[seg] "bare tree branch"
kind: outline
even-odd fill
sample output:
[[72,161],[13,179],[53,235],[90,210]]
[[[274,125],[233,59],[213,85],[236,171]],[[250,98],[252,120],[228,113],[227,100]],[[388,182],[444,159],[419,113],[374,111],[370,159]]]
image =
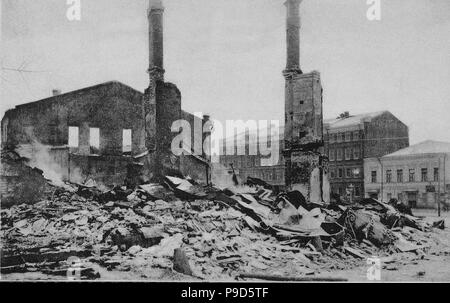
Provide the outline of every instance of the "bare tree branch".
[[2,67],[2,70],[11,71],[13,71],[21,73],[42,73],[51,72],[49,71],[45,71],[33,70],[29,70],[18,68],[19,69],[14,68],[10,68]]

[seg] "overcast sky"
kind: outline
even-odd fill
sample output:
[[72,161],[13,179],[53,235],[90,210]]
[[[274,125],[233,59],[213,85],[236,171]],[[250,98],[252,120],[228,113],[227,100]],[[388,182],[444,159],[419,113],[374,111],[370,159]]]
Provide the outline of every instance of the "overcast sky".
[[[450,0],[382,0],[382,21],[370,21],[366,18],[367,0],[304,0],[301,6],[302,23],[301,64],[304,72],[317,70],[321,72],[324,89],[324,118],[334,117],[345,110],[355,114],[388,109],[409,126],[411,143],[432,139],[450,142]],[[217,119],[282,119],[284,108],[284,82],[282,71],[285,66],[285,8],[282,0],[165,0],[165,58],[166,80],[175,83],[182,92],[182,109],[210,114]],[[148,84],[148,44],[146,10],[149,0],[81,0],[82,10],[81,21],[70,22],[66,17],[67,0],[2,0],[1,56],[3,68],[20,68],[42,72],[36,73],[20,73],[3,69],[1,75],[2,86],[0,114],[16,105],[48,97],[54,87],[66,92],[116,79],[143,92]]]

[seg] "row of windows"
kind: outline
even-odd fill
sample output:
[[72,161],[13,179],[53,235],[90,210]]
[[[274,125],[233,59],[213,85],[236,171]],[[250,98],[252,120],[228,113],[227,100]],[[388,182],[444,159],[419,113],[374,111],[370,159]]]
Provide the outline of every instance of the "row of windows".
[[[386,173],[384,183],[401,183],[405,182],[404,173],[404,169],[397,169],[395,178],[394,180],[393,174],[393,170],[386,170]],[[427,182],[431,181],[428,168],[421,168],[420,173],[420,182]],[[416,169],[408,169],[407,182],[416,182]],[[433,181],[438,183],[439,179],[439,168],[433,168]],[[377,183],[377,171],[371,171],[371,183]]]
[[348,148],[342,149],[330,149],[329,152],[329,160],[332,161],[352,160],[352,159],[356,160],[361,158],[360,148]]
[[361,177],[361,169],[359,168],[338,168],[336,169],[330,169],[330,176],[332,179],[341,178],[357,178]]
[[353,194],[354,197],[360,197],[362,193],[362,187],[358,185],[355,185],[353,191],[353,193],[350,192],[349,188],[345,187],[346,186],[341,186],[337,188],[338,189],[333,191],[333,192],[337,192],[340,196],[343,196],[349,194]]
[[[409,193],[411,194],[397,193],[396,197],[395,195],[391,193],[387,193],[386,195],[387,197],[387,201],[389,201],[393,198],[397,198],[398,201],[406,202],[408,203],[410,207],[415,208],[417,207],[417,203],[419,198],[419,196],[422,201],[422,203],[428,203],[432,202],[434,204],[435,200],[434,194],[431,198],[430,202],[429,197],[428,193],[423,193],[419,195],[418,193]],[[440,193],[442,197],[445,197],[445,194]]]
[[[89,142],[90,150],[91,154],[98,154],[100,147],[100,128],[89,128]],[[124,154],[131,153],[132,149],[132,129],[123,129],[122,134],[122,151]],[[69,147],[74,148],[79,148],[79,127],[69,127],[68,134],[68,143]]]
[[360,131],[354,131],[352,132],[346,132],[333,134],[329,134],[328,137],[329,143],[335,143],[346,142],[357,141],[361,139]]
[[259,171],[255,173],[250,176],[254,177],[267,181],[280,181],[284,180],[284,174],[282,171],[278,172],[272,171]]

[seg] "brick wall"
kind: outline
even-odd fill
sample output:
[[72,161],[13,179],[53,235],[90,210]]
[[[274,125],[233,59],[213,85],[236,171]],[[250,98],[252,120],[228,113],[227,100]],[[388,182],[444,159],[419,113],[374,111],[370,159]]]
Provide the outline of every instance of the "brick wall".
[[368,158],[375,157],[380,157],[394,152],[409,146],[409,134],[408,127],[389,112],[386,112],[381,115],[371,120],[371,122],[364,125],[365,142],[364,147],[364,157]]
[[[143,151],[144,145],[142,133],[143,129],[142,104],[142,93],[116,82],[109,82],[104,84],[39,101],[18,106],[13,110],[7,112],[5,116],[8,120],[7,133],[8,142],[19,144],[31,143],[35,140],[43,144],[55,146],[68,144],[68,130],[69,126],[79,127],[80,134],[89,134],[89,128],[100,128],[100,144],[103,154],[119,154],[122,143],[122,129],[133,129],[133,152],[137,154]],[[84,137],[80,136],[80,148],[89,145],[89,135]]]
[[[134,161],[133,156],[141,155],[147,150],[145,144],[146,137],[143,101],[144,94],[118,82],[106,83],[31,103],[21,105],[7,112],[2,121],[2,145],[10,144],[17,146],[29,145],[35,142],[44,145],[53,161],[61,166],[60,172],[63,178],[78,182],[87,178],[93,178],[108,185],[113,184],[122,184],[126,176],[128,165]],[[157,153],[151,152],[146,158],[139,160],[148,167],[145,171],[148,178],[154,177],[154,172],[163,167],[162,173],[184,170],[179,158],[174,156],[171,150],[171,143],[176,134],[171,132],[172,122],[183,118],[191,123],[193,140],[194,120],[202,126],[203,120],[181,110],[181,93],[175,85],[158,80],[156,90],[156,129],[154,133],[156,137]],[[131,130],[131,153],[125,154],[123,150],[123,130]],[[78,127],[78,147],[69,147],[69,127]],[[99,149],[92,148],[90,140],[94,128],[99,129]],[[194,137],[202,147],[202,135]],[[205,166],[198,162],[200,171],[205,171]],[[185,161],[191,169],[196,166],[190,162]]]
[[286,149],[292,146],[309,144],[318,142],[322,142],[323,129],[322,102],[322,88],[320,80],[320,74],[317,72],[311,72],[313,73],[296,75],[291,79],[286,80],[285,122],[285,133]]

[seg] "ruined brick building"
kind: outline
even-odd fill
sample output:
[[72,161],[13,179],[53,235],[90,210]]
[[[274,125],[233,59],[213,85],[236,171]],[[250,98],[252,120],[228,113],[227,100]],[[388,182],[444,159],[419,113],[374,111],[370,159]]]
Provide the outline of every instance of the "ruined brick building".
[[[188,120],[193,131],[195,125],[208,127],[209,117],[200,118],[181,110],[181,94],[175,84],[164,82],[163,49],[163,17],[164,9],[160,1],[152,1],[148,11],[149,29],[149,67],[150,83],[148,89],[143,93],[122,83],[114,81],[105,83],[63,94],[55,91],[53,97],[21,105],[6,112],[1,123],[2,147],[14,147],[23,156],[35,158],[33,162],[46,173],[46,177],[55,177],[50,175],[55,175],[62,180],[81,182],[89,178],[108,185],[121,184],[131,175],[147,180],[158,178],[170,173],[181,173],[203,182],[210,181],[210,161],[200,142],[201,150],[187,150],[179,157],[174,155],[171,150],[172,139],[178,134],[171,132],[171,126],[174,121],[181,119]],[[193,141],[203,141],[208,134],[192,134]]]
[[286,4],[287,10],[287,64],[283,74],[286,80],[285,91],[285,111],[284,156],[286,164],[286,185],[293,190],[299,190],[311,202],[329,202],[328,164],[327,157],[323,156],[323,113],[322,109],[323,101],[323,91],[319,72],[303,73],[300,67],[300,17],[299,13],[301,0],[287,0]]
[[[339,118],[324,120],[324,154],[329,156],[329,170],[330,193],[349,198],[351,194],[354,201],[364,198],[365,186],[364,175],[365,177],[364,162],[367,157],[376,159],[405,147],[409,146],[409,131],[407,126],[394,115],[388,111],[380,111],[371,113],[352,115],[348,112],[343,113]],[[249,155],[249,139],[241,140],[235,135],[235,146],[245,145],[245,155],[224,155],[220,157],[220,163],[230,171],[230,163],[234,167],[237,175],[244,181],[249,177],[258,178],[282,190],[285,186],[285,160],[282,154],[277,163],[266,165],[261,164],[264,158],[261,154]],[[280,127],[280,153],[283,149],[284,127]]]
[[[301,0],[287,0],[285,4],[287,9],[286,27],[287,33],[287,61],[286,68],[283,72],[285,79],[285,119],[284,128],[280,129],[280,141],[279,147],[282,152],[278,162],[271,165],[261,165],[262,158],[261,154],[252,155],[248,154],[249,146],[249,140],[235,144],[245,146],[246,153],[242,155],[224,155],[220,157],[220,163],[228,170],[230,163],[236,168],[236,172],[244,182],[249,177],[259,178],[276,187],[283,189],[300,191],[311,202],[328,202],[330,194],[328,178],[328,157],[324,156],[322,96],[323,91],[319,72],[303,73],[300,67],[300,6]],[[228,139],[236,141],[236,137]]]

